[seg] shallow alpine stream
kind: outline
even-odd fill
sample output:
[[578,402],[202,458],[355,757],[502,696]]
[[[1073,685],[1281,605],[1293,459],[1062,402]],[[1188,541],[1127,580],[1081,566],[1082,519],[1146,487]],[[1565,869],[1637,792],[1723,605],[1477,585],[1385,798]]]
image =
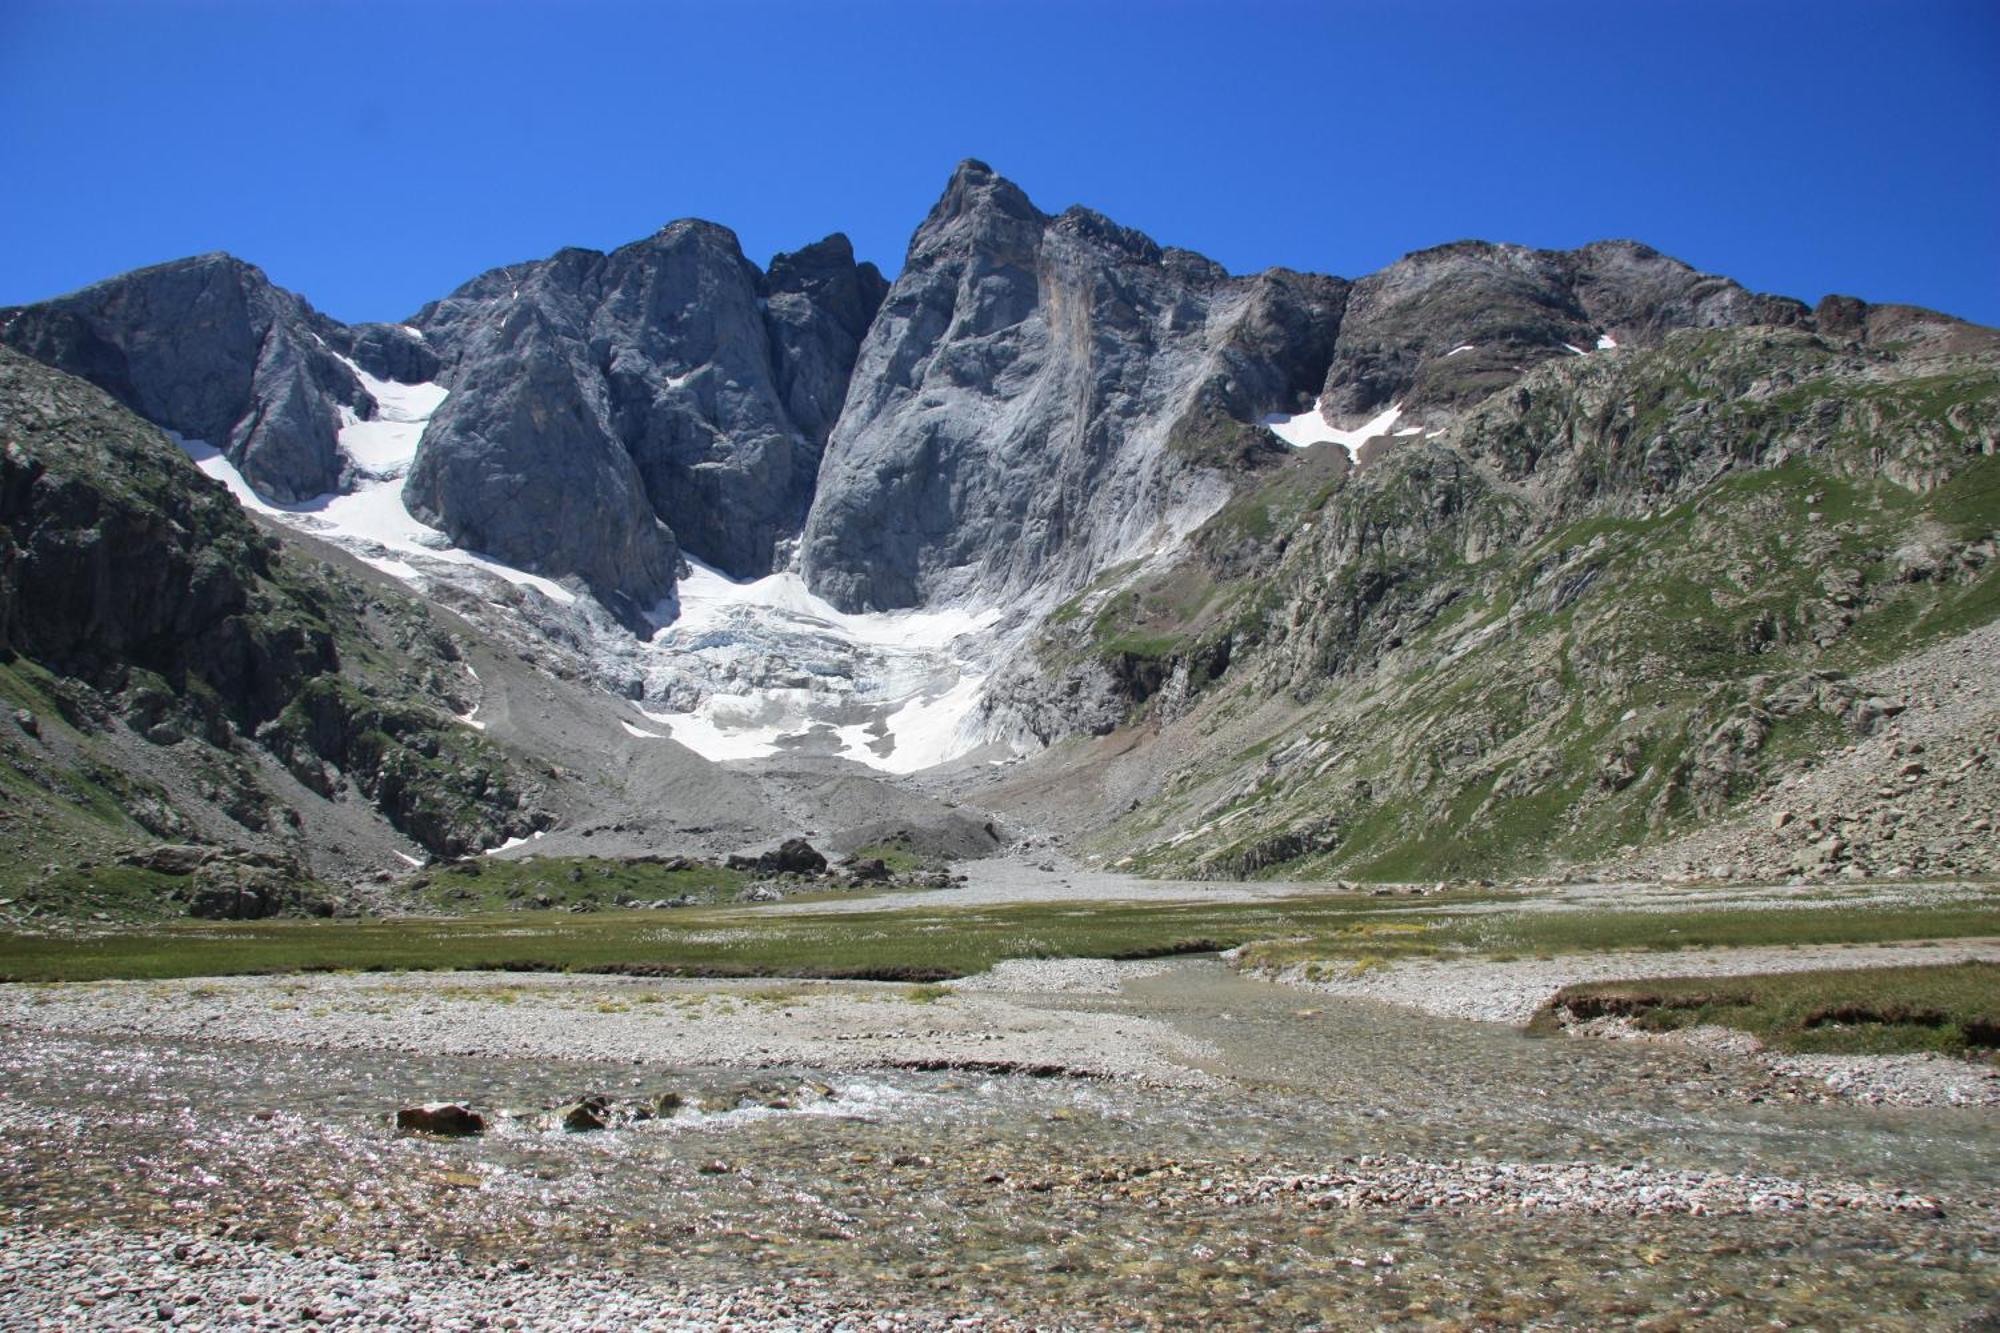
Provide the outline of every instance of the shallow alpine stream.
[[[450,1059],[247,1045],[9,1034],[0,1050],[0,1222],[211,1233],[357,1249],[418,1242],[529,1269],[609,1269],[694,1283],[801,1283],[857,1293],[880,1307],[992,1313],[1046,1325],[1366,1326],[1403,1320],[1444,1327],[1619,1326],[1657,1318],[1661,1327],[1944,1327],[1987,1311],[1996,1298],[1995,1119],[1989,1110],[1894,1110],[1790,1100],[1750,1065],[1658,1046],[1539,1037],[1357,1002],[1333,1002],[1238,977],[1211,961],[1187,961],[1128,983],[1118,995],[1050,998],[1051,1006],[1141,1013],[1171,1023],[1210,1049],[1207,1090],[970,1073],[675,1070],[654,1066]],[[1940,1202],[1944,1216],[1854,1208],[1646,1215],[1387,1200],[1330,1206],[1271,1179],[1395,1169],[1404,1162],[1575,1163],[1800,1179],[1923,1194]],[[447,1098],[485,1108],[549,1106],[591,1091],[619,1098],[678,1091],[693,1104],[791,1080],[830,1084],[833,1097],[677,1116],[586,1134],[502,1118],[482,1137],[449,1141],[394,1133],[395,1107]]]

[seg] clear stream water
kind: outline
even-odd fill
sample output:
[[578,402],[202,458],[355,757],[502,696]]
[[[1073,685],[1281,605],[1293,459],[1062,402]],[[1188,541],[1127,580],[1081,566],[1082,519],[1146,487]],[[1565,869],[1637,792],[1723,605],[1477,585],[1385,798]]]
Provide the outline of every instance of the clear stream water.
[[[355,1247],[420,1239],[482,1257],[726,1283],[805,1278],[857,1291],[883,1306],[996,1311],[1051,1325],[1345,1327],[1403,1320],[1444,1327],[1691,1327],[1942,1328],[2000,1305],[1995,1117],[1986,1110],[1917,1111],[1797,1103],[1726,1060],[1669,1049],[1525,1035],[1362,1003],[1321,1002],[1193,960],[1071,1007],[1146,1012],[1208,1042],[1219,1089],[1193,1092],[1084,1081],[954,1074],[734,1073],[625,1065],[417,1058],[213,1043],[9,1035],[0,1046],[0,1224],[112,1223],[141,1230],[232,1227],[236,1234]],[[1252,1189],[1258,1177],[1329,1171],[1354,1155],[1602,1164],[1749,1173],[1906,1189],[1944,1202],[1944,1218],[1857,1211],[1658,1217],[1403,1208],[1327,1209]],[[484,1138],[452,1142],[395,1136],[388,1123],[395,1107],[440,1098],[493,1107],[550,1105],[589,1090],[623,1097],[677,1090],[692,1100],[812,1076],[834,1086],[834,1100],[679,1117],[596,1134],[563,1134],[504,1120]]]

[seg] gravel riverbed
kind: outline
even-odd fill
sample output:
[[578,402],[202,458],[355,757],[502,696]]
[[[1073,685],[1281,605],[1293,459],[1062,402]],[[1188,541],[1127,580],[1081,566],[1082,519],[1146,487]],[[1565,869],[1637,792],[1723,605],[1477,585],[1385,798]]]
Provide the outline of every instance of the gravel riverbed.
[[843,1301],[806,1283],[712,1288],[634,1279],[613,1271],[537,1271],[526,1265],[474,1262],[420,1245],[344,1253],[321,1247],[281,1246],[180,1232],[139,1235],[112,1228],[69,1230],[30,1227],[7,1230],[0,1258],[0,1321],[10,1328],[174,1328],[291,1329],[306,1327],[431,1330],[638,1329],[680,1333],[729,1328],[787,1331],[1009,1329],[1015,1322],[991,1317],[876,1310]]
[[[947,989],[490,974],[364,975],[0,987],[0,1324],[47,1328],[896,1329],[1624,1326],[1659,1319],[1719,1330],[1772,1323],[1925,1329],[1979,1316],[1996,1288],[1989,1115],[1981,1108],[1907,1109],[1733,1097],[1765,1072],[1739,1055],[1634,1042],[1546,1041],[1365,999],[1314,995],[1235,974],[1211,959],[1130,963],[1022,961]],[[508,1108],[558,1105],[590,1090],[684,1109],[586,1134]],[[459,1140],[396,1133],[398,1106],[460,1100],[490,1116],[486,1134]],[[819,1089],[811,1099],[770,1096],[779,1084]]]
[[[1206,1052],[1186,1036],[1145,1017],[1056,1012],[997,993],[1014,987],[969,985],[961,1000],[940,1006],[924,988],[863,982],[687,981],[568,975],[462,972],[248,977],[0,988],[0,1025],[22,1024],[53,1032],[259,1042],[324,1049],[386,1050],[445,1056],[587,1060],[745,1068],[814,1067],[839,1071],[892,1067],[998,1069],[1020,1066],[1087,1077],[1118,1078],[1188,1086],[1210,1081],[1190,1061]],[[1105,985],[1102,964],[1081,971]]]
[[[1391,1003],[1441,1017],[1523,1025],[1562,988],[1584,982],[1946,964],[1970,960],[2000,963],[2000,940],[1975,939],[1929,943],[1722,949],[1568,955],[1542,959],[1413,959],[1344,973],[1321,971],[1309,977],[1303,965],[1286,969],[1279,977],[1284,983],[1323,994]],[[1774,1073],[1805,1081],[1833,1094],[1875,1104],[1911,1106],[2000,1106],[2000,1069],[1940,1055],[1790,1055],[1762,1051],[1747,1034],[1708,1029],[1662,1034],[1641,1033],[1620,1020],[1596,1020],[1571,1030],[1575,1037],[1649,1041],[1747,1055]]]

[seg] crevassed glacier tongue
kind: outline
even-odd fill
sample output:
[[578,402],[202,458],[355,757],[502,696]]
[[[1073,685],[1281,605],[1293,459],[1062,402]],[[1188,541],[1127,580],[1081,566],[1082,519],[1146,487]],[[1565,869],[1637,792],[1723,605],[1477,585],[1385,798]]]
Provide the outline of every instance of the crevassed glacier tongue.
[[749,758],[783,753],[837,755],[890,771],[907,772],[942,762],[976,746],[980,738],[970,726],[1000,610],[956,608],[872,614],[845,614],[811,593],[795,572],[740,583],[692,561],[691,573],[678,587],[679,618],[654,634],[645,654],[643,714],[678,741],[712,759]]

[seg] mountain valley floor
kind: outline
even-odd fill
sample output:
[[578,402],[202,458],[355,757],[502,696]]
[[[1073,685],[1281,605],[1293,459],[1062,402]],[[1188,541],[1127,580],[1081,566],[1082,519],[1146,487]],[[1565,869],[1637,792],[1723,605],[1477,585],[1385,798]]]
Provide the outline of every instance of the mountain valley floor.
[[[2000,892],[1983,883],[1515,886],[1474,892],[1328,895],[1325,885],[1162,884],[1085,871],[1040,848],[968,867],[967,884],[926,893],[644,913],[185,926],[4,940],[5,972],[102,977],[0,986],[7,1100],[0,1108],[0,1305],[25,1326],[536,1328],[831,1328],[1362,1327],[1971,1327],[1994,1312],[1995,975],[2000,972]],[[1764,1033],[1655,1021],[1707,977],[1716,1003],[1766,1003]],[[1927,1008],[1832,1006],[1785,1018],[1786,996],[1888,977]],[[324,971],[299,940],[347,947],[391,926],[423,956],[373,958],[371,971]],[[885,971],[928,958],[935,981],[801,977],[808,942],[822,965],[842,953]],[[465,1138],[397,1131],[399,1109],[466,1106],[485,1128]],[[210,974],[147,970],[149,935]],[[514,970],[467,970],[495,938],[513,950]],[[1622,978],[1626,1000],[1582,998]]]

